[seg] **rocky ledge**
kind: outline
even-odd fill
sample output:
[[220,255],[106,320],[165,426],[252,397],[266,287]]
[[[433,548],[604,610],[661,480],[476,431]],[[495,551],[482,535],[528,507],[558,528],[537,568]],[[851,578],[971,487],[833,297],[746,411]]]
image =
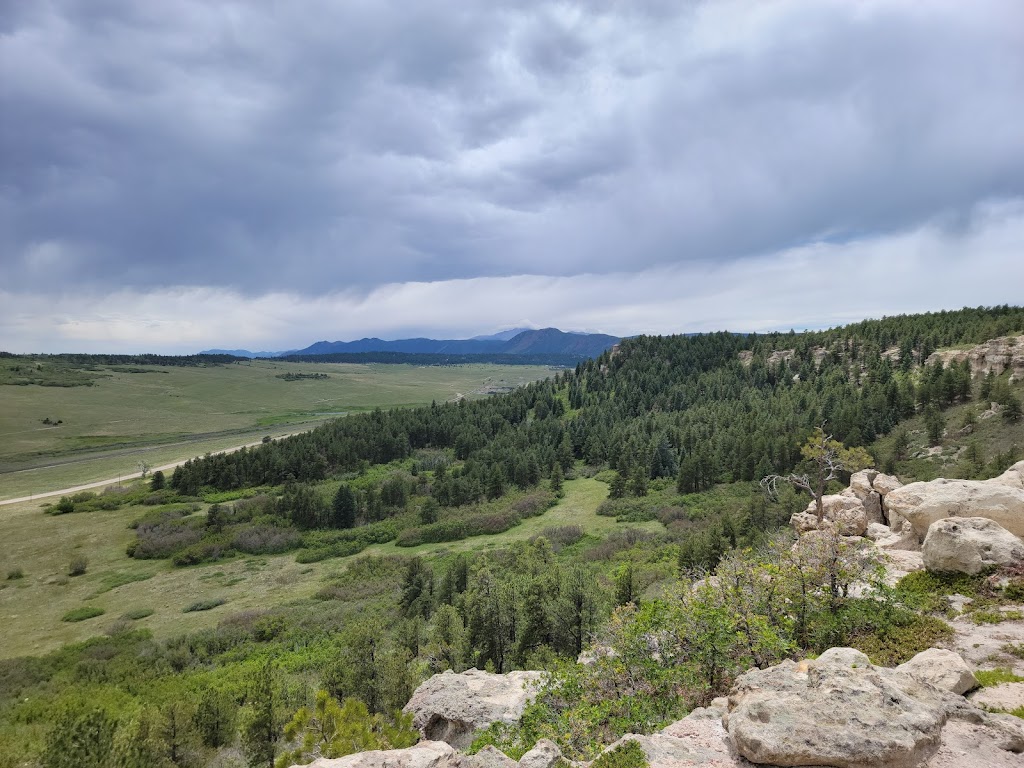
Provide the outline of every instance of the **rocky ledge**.
[[[764,669],[752,669],[738,678],[729,695],[652,735],[628,734],[605,752],[632,741],[644,752],[651,768],[736,768],[753,765],[852,768],[1008,768],[1024,764],[1024,721],[1011,716],[986,712],[963,696],[978,684],[963,659],[951,651],[932,649],[895,668],[875,667],[860,650],[834,647],[814,660],[789,661]],[[517,762],[490,747],[473,756],[463,755],[444,742],[426,741],[407,749],[364,753],[312,764],[318,768],[548,768],[568,764],[552,742],[543,740]]]

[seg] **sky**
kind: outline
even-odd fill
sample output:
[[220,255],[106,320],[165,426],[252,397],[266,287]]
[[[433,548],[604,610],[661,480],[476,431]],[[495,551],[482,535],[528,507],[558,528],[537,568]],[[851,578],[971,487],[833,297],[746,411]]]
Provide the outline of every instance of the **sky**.
[[885,315],[1024,301],[1024,4],[1016,0],[763,0],[423,1],[0,0],[0,349],[15,352],[194,352],[211,347],[274,351],[366,336],[460,338],[516,327],[554,327],[618,334],[815,329]]

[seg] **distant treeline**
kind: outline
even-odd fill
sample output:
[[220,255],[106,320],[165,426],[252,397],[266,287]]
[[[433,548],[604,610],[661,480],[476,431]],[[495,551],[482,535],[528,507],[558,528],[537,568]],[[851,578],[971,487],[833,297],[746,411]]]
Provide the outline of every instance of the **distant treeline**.
[[564,367],[573,367],[584,358],[578,356],[558,354],[501,354],[495,353],[469,354],[413,353],[389,352],[363,352],[361,353],[335,353],[319,355],[290,355],[274,358],[275,361],[325,363],[348,363],[363,364],[370,363],[422,365],[435,366],[477,364],[519,365],[542,365]]
[[73,353],[51,354],[29,354],[21,355],[0,351],[0,358],[23,358],[51,363],[59,363],[74,367],[81,367],[115,365],[155,365],[188,367],[226,364],[245,359],[225,354],[202,354],[179,356],[148,354],[127,355],[111,354],[85,354]]

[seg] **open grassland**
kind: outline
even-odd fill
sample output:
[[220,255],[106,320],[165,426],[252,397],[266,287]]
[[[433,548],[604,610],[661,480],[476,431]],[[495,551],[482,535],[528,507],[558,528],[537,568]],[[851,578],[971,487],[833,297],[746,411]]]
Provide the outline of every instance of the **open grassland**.
[[[198,566],[177,569],[165,560],[133,560],[124,551],[135,535],[127,525],[150,509],[145,507],[50,516],[38,502],[7,506],[0,518],[0,658],[42,654],[104,632],[119,619],[149,629],[161,639],[215,625],[227,615],[311,598],[337,575],[352,558],[333,559],[311,564],[297,564],[294,553],[275,556],[242,556]],[[595,513],[607,494],[607,485],[595,479],[582,478],[565,482],[565,495],[556,506],[504,533],[451,543],[426,544],[413,548],[397,548],[393,544],[371,547],[366,553],[432,556],[450,552],[491,549],[534,536],[551,526],[579,525],[595,539],[622,527],[664,530],[659,523],[624,524]],[[104,610],[103,614],[77,621],[61,620],[70,613],[90,607]],[[69,577],[69,566],[75,557],[87,558],[86,573]],[[192,606],[221,602],[210,610],[185,610]],[[7,578],[18,571],[21,577]]]
[[[464,397],[483,397],[487,391],[515,387],[553,374],[549,367],[480,365],[451,366],[323,364],[255,361],[205,367],[107,366],[88,373],[94,377],[92,386],[0,386],[0,499],[12,498],[136,472],[140,461],[154,467],[209,452],[229,449],[268,435],[276,436],[311,427],[333,417],[370,409],[421,405]],[[0,359],[0,366],[26,365],[25,358]],[[278,377],[288,374],[310,377],[289,380]]]

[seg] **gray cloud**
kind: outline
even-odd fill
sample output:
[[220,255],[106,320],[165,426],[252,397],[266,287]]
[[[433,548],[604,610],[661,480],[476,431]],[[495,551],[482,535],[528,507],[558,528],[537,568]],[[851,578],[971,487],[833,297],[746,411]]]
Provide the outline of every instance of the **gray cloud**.
[[524,275],[624,274],[651,269],[707,269],[815,242],[845,242],[939,224],[956,229],[985,201],[1024,198],[1024,50],[1020,45],[1024,8],[1012,0],[918,3],[801,0],[697,3],[383,2],[368,4],[316,1],[285,4],[49,0],[0,6],[0,282],[13,294],[209,286],[251,298],[282,290],[290,295],[368,294],[381,285]]

